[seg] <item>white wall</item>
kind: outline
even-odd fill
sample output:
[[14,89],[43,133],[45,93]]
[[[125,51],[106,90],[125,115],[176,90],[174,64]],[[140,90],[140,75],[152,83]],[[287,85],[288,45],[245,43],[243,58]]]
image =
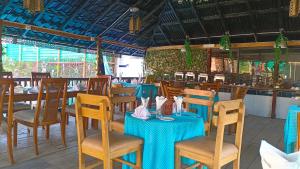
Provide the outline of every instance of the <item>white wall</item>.
[[[116,72],[117,77],[119,77],[122,73],[122,77],[136,77],[143,76],[143,68],[144,58],[140,57],[129,56],[127,55],[122,55],[122,57],[121,58],[117,58]],[[127,67],[124,67],[122,66],[126,66]],[[121,64],[122,67],[121,67],[120,67]]]

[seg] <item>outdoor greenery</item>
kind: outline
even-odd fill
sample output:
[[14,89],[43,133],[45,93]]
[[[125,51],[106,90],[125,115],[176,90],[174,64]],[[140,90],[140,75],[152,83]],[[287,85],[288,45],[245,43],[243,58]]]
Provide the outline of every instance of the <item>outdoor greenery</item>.
[[192,61],[190,66],[187,65],[186,60],[186,53],[181,51],[177,49],[162,50],[156,51],[148,51],[145,58],[145,63],[147,70],[152,72],[153,75],[157,77],[162,77],[164,73],[165,74],[169,74],[173,75],[175,72],[180,71],[206,72],[207,66],[207,55],[206,51],[199,49],[192,48],[191,51],[191,59]]

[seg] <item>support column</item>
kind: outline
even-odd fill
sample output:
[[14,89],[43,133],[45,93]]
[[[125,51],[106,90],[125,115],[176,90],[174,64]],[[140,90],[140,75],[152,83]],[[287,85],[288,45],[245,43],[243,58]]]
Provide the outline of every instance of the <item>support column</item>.
[[83,70],[83,74],[82,75],[84,79],[86,76],[86,70],[87,66],[86,65],[87,61],[86,63],[87,56],[87,52],[88,51],[84,50],[84,57],[83,68],[82,72]]
[[58,52],[57,65],[56,64],[57,73],[57,77],[60,77],[60,64],[61,54],[61,50],[59,47]]
[[2,45],[2,20],[0,20],[0,73],[4,72],[3,71],[3,67],[2,54],[3,54],[2,51],[3,50]]
[[102,52],[101,50],[102,42],[101,38],[96,38],[97,52],[97,75],[101,75],[105,74],[103,61]]
[[207,74],[210,74],[211,72],[211,66],[212,58],[211,60],[212,54],[212,49],[207,49]]

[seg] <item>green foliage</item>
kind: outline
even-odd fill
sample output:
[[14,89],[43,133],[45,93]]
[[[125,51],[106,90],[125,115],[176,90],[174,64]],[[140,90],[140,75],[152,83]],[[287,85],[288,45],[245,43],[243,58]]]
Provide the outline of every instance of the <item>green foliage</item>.
[[185,45],[186,59],[187,67],[190,68],[191,68],[192,64],[192,55],[191,51],[190,42],[189,38],[187,37],[185,41],[184,47]]
[[173,75],[175,72],[180,71],[189,71],[206,72],[207,66],[207,53],[204,51],[200,49],[191,49],[191,59],[192,61],[190,67],[186,62],[186,58],[185,53],[183,53],[179,50],[171,49],[169,50],[151,51],[147,52],[147,54],[145,58],[145,63],[146,67],[152,71],[155,77],[162,77],[164,73],[165,74],[168,74]]
[[231,43],[230,38],[228,33],[227,33],[221,37],[219,44],[220,44],[220,48],[225,51],[226,51],[227,54],[231,61],[232,59],[233,61],[233,56],[231,48]]
[[[275,41],[274,56],[274,61],[278,63],[279,62],[280,62],[282,54],[283,55],[285,55],[285,60],[287,63],[288,59],[288,39],[289,38],[285,37],[281,32],[276,39]],[[285,48],[282,47],[284,46]]]

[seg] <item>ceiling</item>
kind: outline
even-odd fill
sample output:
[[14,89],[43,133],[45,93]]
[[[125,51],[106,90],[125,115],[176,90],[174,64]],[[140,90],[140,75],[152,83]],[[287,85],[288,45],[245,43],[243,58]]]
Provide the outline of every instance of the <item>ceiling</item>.
[[[280,29],[283,28],[286,36],[291,40],[295,40],[300,39],[300,17],[291,18],[288,16],[289,4],[289,0],[209,0],[200,4],[185,2],[178,4],[177,0],[45,0],[45,10],[39,13],[33,14],[23,8],[23,0],[0,0],[0,15],[1,19],[69,32],[74,34],[85,35],[93,37],[100,36],[104,39],[120,41],[121,42],[145,47],[178,44],[183,44],[186,35],[190,36],[192,44],[209,43],[218,43],[222,35],[227,31],[230,33],[232,42],[237,42],[274,41]],[[96,49],[96,44],[92,42],[65,38],[51,35],[49,34],[14,28],[6,28],[5,33],[11,35],[26,39],[33,39],[49,43],[63,43],[72,46],[78,46],[83,48]],[[140,33],[136,34],[129,34],[128,25],[131,14],[128,9],[133,6],[140,8],[139,14],[142,18],[142,29]],[[145,52],[137,49],[129,48],[113,45],[103,44],[103,49],[129,55],[144,56]]]

